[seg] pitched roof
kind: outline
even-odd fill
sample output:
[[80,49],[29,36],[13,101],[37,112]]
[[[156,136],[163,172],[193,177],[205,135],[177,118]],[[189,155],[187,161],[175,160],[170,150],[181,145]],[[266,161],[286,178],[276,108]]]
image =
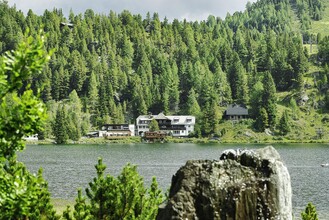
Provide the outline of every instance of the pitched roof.
[[161,113],[157,115],[154,115],[154,119],[159,120],[168,120],[168,118],[162,113]]
[[226,111],[226,115],[248,115],[248,109],[242,105],[236,104],[233,104],[229,105]]

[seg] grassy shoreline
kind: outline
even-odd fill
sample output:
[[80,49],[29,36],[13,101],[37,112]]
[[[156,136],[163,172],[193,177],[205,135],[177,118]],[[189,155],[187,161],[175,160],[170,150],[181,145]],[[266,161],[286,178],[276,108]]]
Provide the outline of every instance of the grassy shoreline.
[[65,211],[68,206],[70,206],[71,210],[74,209],[75,200],[73,199],[65,199],[55,198],[51,198],[51,204],[53,205],[57,215],[62,215],[64,211]]

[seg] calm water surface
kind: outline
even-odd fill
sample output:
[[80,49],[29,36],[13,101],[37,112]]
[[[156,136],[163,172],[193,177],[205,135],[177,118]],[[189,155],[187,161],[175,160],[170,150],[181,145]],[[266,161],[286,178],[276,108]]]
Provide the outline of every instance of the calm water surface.
[[[88,184],[96,174],[94,166],[96,164],[99,157],[103,157],[103,161],[107,166],[107,173],[114,175],[118,175],[121,171],[122,167],[128,163],[134,164],[138,165],[138,171],[144,178],[146,184],[149,185],[152,176],[156,176],[160,186],[165,190],[170,188],[171,178],[176,172],[187,160],[194,159],[218,159],[223,150],[241,148],[257,148],[266,146],[264,145],[208,144],[106,144],[102,145],[28,145],[25,151],[19,154],[19,159],[24,162],[31,171],[36,172],[41,166],[44,172],[43,175],[49,184],[49,189],[53,198],[73,199],[77,196],[77,188],[86,188]],[[319,219],[329,219],[329,167],[321,167],[320,164],[325,163],[329,163],[329,145],[323,144],[289,144],[287,145],[274,145],[280,154],[287,166],[291,177],[293,193],[293,206],[295,218],[299,220],[300,212],[306,208],[307,202],[312,202],[317,208]]]

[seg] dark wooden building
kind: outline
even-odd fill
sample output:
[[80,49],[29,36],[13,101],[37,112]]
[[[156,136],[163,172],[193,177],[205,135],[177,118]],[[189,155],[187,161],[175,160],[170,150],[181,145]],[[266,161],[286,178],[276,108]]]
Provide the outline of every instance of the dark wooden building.
[[228,120],[239,120],[243,119],[248,118],[248,109],[243,105],[235,104],[230,104],[224,114],[224,117]]

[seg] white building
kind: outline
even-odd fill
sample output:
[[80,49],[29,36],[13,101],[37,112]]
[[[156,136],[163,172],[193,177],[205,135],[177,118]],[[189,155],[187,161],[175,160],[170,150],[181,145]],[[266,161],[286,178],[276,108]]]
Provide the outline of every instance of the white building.
[[29,136],[24,136],[23,139],[27,141],[38,141],[38,134],[34,134]]
[[101,129],[102,133],[103,131],[103,136],[134,136],[135,132],[134,133],[135,127],[133,124],[104,124]]
[[143,115],[139,116],[136,120],[136,135],[143,136],[145,132],[149,131],[149,124],[154,118],[158,123],[159,127],[161,131],[168,133],[175,137],[186,137],[191,133],[194,131],[195,121],[195,117],[193,116],[187,115],[181,116],[183,115],[166,116],[162,113],[158,114],[160,115]]
[[126,137],[135,136],[135,125],[133,124],[104,124],[99,131],[93,131],[88,133],[87,136],[88,137],[105,137],[109,138],[114,137],[112,138],[119,137]]

